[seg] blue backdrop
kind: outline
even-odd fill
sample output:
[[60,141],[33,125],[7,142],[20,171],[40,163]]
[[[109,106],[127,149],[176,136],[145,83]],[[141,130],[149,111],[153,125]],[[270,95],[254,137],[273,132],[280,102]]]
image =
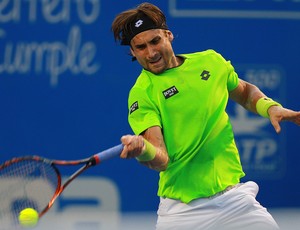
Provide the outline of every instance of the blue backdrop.
[[[141,1],[89,0],[76,1],[72,0],[30,0],[3,0],[0,6],[0,162],[15,156],[37,154],[50,158],[65,159],[73,159],[84,158],[118,143],[123,134],[132,133],[127,121],[127,93],[141,70],[137,62],[131,62],[128,47],[122,47],[115,43],[110,28],[113,19],[119,12],[141,3]],[[266,93],[289,108],[299,110],[300,34],[300,1],[213,1],[170,0],[166,1],[149,1],[160,6],[167,16],[169,28],[175,34],[174,47],[176,54],[214,49],[232,62],[241,78],[256,84]],[[228,108],[236,133],[237,143],[241,152],[241,158],[247,175],[243,180],[255,180],[260,186],[259,201],[267,207],[300,207],[299,164],[299,127],[287,123],[283,124],[282,133],[277,135],[267,120],[246,112],[231,102]],[[156,195],[158,174],[140,165],[134,160],[114,159],[98,167],[92,169],[84,176],[99,176],[114,185],[119,198],[117,208],[123,212],[156,210],[158,203]],[[72,205],[61,198],[59,208]],[[80,199],[84,199],[84,190]]]

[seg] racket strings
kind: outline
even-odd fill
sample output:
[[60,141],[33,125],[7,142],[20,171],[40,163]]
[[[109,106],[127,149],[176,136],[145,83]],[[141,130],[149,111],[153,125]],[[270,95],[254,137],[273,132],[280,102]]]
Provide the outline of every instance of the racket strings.
[[20,211],[29,207],[33,208],[39,212],[43,210],[51,199],[57,188],[59,177],[56,169],[49,164],[42,161],[28,159],[28,160],[15,161],[2,167],[0,171],[0,203],[1,201],[0,210],[0,219],[1,225],[0,229],[6,225],[9,226],[18,224],[18,216]]

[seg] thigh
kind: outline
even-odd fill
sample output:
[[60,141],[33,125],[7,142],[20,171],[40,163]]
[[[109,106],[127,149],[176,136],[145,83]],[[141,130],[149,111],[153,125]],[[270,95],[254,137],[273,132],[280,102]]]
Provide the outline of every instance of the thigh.
[[214,217],[216,213],[218,208],[212,200],[206,199],[199,199],[192,202],[188,204],[183,203],[179,201],[170,199],[161,199],[158,211],[158,218],[156,228],[156,230],[185,230],[189,229],[198,230],[212,229],[215,224]]
[[210,230],[229,229],[233,230],[237,229],[258,230],[277,230],[279,228],[275,221],[267,210],[257,202],[256,197],[258,190],[257,184],[253,182],[247,182],[213,199],[199,199],[187,204],[171,199],[161,199],[160,205],[158,211],[157,230],[180,230],[193,229]]
[[225,194],[220,198],[218,202],[220,206],[221,213],[219,222],[220,222],[224,229],[233,229],[270,230],[274,230],[279,229],[277,224],[269,212],[256,200],[256,196],[258,192],[258,185],[253,182],[249,182],[242,184],[237,188]]

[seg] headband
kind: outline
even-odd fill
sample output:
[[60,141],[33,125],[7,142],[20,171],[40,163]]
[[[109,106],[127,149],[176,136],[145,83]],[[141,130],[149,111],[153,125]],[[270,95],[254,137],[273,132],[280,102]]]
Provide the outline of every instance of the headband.
[[129,23],[127,25],[126,29],[122,31],[122,36],[123,38],[121,42],[121,45],[130,45],[130,42],[134,36],[135,37],[138,34],[145,31],[153,29],[168,29],[165,23],[158,25],[145,14],[140,14],[136,19]]

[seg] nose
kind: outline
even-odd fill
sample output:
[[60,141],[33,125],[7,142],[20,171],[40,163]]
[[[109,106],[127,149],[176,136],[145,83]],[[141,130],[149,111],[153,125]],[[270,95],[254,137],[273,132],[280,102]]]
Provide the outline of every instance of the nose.
[[155,57],[157,53],[157,52],[152,46],[148,46],[147,48],[148,58],[151,59],[155,58]]

